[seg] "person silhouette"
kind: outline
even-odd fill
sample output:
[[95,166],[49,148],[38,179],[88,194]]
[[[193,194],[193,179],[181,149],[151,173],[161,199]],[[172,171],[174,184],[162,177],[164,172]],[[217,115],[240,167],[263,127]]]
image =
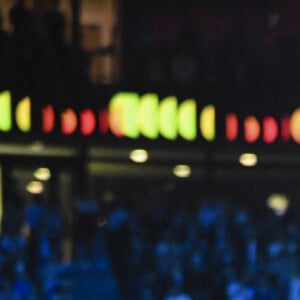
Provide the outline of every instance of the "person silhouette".
[[9,75],[10,70],[9,63],[9,56],[10,50],[9,52],[10,38],[8,32],[3,29],[3,20],[2,15],[0,10],[0,64],[1,68],[0,79],[0,89],[2,89],[7,88],[7,84],[9,81],[10,76]]
[[42,52],[42,44],[38,33],[36,21],[32,12],[27,9],[24,0],[17,0],[14,6],[9,10],[9,19],[13,29],[12,33],[10,50],[12,56],[11,63],[11,67],[13,74],[14,83],[20,84],[21,81],[25,87],[33,84],[35,77],[39,60]]

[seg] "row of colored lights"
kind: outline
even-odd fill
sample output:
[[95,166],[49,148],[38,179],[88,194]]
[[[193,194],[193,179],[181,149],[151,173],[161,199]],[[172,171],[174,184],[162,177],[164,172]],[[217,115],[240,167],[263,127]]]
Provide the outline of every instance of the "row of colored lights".
[[[112,96],[107,109],[103,109],[97,112],[89,108],[84,109],[78,113],[72,108],[68,107],[58,114],[51,103],[42,108],[42,121],[41,128],[44,133],[49,133],[53,132],[59,120],[61,133],[68,136],[78,132],[85,136],[93,135],[98,128],[100,134],[104,135],[110,132],[117,137],[125,137],[135,139],[141,136],[154,140],[160,137],[170,140],[175,140],[179,137],[188,141],[194,141],[197,137],[199,132],[204,140],[211,142],[216,139],[216,110],[214,105],[207,105],[203,107],[197,117],[198,111],[196,101],[192,98],[179,103],[175,96],[170,96],[160,100],[157,94],[152,93],[141,96],[137,93],[129,92],[119,92]],[[236,113],[228,113],[225,117],[225,138],[233,143],[242,133],[244,140],[248,143],[254,143],[260,139],[269,144],[279,139],[285,142],[292,140],[300,144],[300,107],[290,115],[283,115],[279,120],[269,114],[260,120],[256,116],[250,115],[241,120]],[[17,103],[15,110],[15,119],[16,127],[22,132],[28,132],[32,129],[31,116],[31,99],[27,97]],[[0,131],[9,132],[13,126],[13,112],[10,91],[0,93]]]

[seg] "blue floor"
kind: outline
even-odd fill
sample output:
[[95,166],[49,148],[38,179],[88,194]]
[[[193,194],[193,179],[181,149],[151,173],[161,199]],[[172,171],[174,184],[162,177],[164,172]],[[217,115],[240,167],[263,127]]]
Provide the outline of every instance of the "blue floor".
[[113,278],[109,263],[104,259],[92,263],[82,264],[78,266],[74,265],[72,268],[71,283],[71,293],[72,299],[77,300],[81,299],[92,300],[96,299],[115,300],[119,300],[118,292],[115,280]]
[[101,299],[110,300],[120,300],[118,292],[117,284],[113,276],[109,260],[108,260],[103,236],[100,235],[96,241],[93,248],[93,260],[89,262],[85,262],[84,260],[80,262],[75,262],[72,267],[71,274],[71,290],[72,300],[83,300],[81,299],[90,300],[97,300]]
[[73,262],[65,265],[58,264],[49,265],[44,268],[42,272],[45,283],[47,279],[56,278],[61,278],[64,283],[64,296],[58,299],[75,300],[97,300],[101,299],[106,300],[120,300],[117,284],[115,279],[113,276],[110,263],[107,257],[107,254],[105,249],[103,237],[100,236],[93,246],[93,257],[89,260],[84,259],[84,257],[75,257]]

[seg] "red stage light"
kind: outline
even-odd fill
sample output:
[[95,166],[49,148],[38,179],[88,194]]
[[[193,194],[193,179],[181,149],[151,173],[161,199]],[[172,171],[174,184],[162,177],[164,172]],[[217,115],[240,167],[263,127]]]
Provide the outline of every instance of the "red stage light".
[[90,135],[95,131],[96,125],[96,118],[94,112],[90,109],[84,109],[80,114],[80,132],[84,135]]
[[53,108],[52,105],[49,105],[44,108],[43,107],[42,114],[42,125],[43,131],[47,133],[51,132],[54,128],[55,124],[55,113]]
[[238,136],[238,130],[239,132],[238,123],[238,119],[235,113],[230,113],[226,115],[226,136],[227,140],[232,141],[236,140]]
[[250,116],[246,118],[244,122],[244,137],[246,142],[251,143],[257,141],[260,135],[261,130],[260,125],[257,119],[253,116]]
[[65,110],[64,110],[61,115],[61,127],[62,133],[68,135],[74,133],[77,127],[78,123],[77,117],[75,112],[73,109],[69,108]]
[[278,136],[278,131],[279,131],[277,122],[274,117],[270,116],[266,116],[263,121],[263,141],[269,144],[274,142]]

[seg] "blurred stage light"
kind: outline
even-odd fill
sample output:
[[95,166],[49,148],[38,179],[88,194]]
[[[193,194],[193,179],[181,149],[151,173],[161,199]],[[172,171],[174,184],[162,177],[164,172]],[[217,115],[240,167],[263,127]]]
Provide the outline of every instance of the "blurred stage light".
[[26,185],[26,189],[29,193],[34,194],[41,194],[43,192],[44,188],[43,184],[39,181],[32,181],[30,182]]
[[274,193],[275,194],[271,194],[267,199],[267,206],[272,209],[275,214],[279,216],[281,216],[285,214],[289,206],[289,199],[286,195],[282,194]]
[[42,150],[42,148],[43,150],[45,146],[43,142],[42,141],[38,141],[38,140],[34,142],[30,145],[30,149],[35,152],[38,152]]
[[148,152],[146,150],[142,149],[135,149],[130,152],[130,159],[135,162],[138,163],[143,163],[147,161],[149,156],[148,157]]
[[253,153],[244,153],[240,155],[239,160],[240,164],[246,167],[252,167],[256,165],[257,163],[257,155]]
[[173,174],[177,177],[182,178],[186,178],[190,176],[191,174],[191,170],[190,166],[182,164],[178,165],[176,165],[173,169]]
[[51,172],[48,168],[42,167],[37,169],[36,169],[33,174],[35,178],[42,181],[46,181],[50,179],[51,177]]

